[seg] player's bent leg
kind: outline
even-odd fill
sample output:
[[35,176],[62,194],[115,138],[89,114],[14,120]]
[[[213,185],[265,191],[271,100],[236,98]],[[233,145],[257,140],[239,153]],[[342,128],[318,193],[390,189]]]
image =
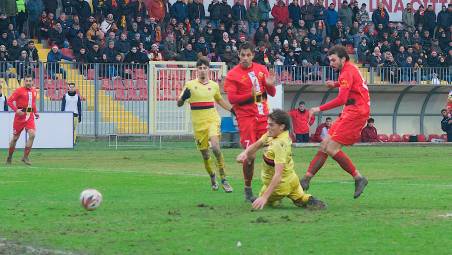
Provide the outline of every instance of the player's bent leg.
[[330,139],[328,135],[321,143],[319,150],[316,155],[315,155],[308,168],[306,173],[300,181],[300,183],[304,191],[308,190],[310,185],[310,182],[312,178],[323,166],[328,157],[328,155],[325,151],[325,150]]
[[251,183],[253,177],[254,167],[254,159],[252,160],[248,160],[243,163],[243,173],[245,182],[244,193],[245,198],[245,202],[255,202],[253,201],[257,199],[256,198],[253,194]]
[[9,145],[8,156],[6,162],[6,164],[11,164],[12,162],[12,157],[15,150],[16,145],[18,138],[19,140],[20,134],[19,132],[19,134],[15,134],[11,140]]
[[212,151],[215,156],[217,161],[216,162],[217,167],[220,174],[221,182],[223,188],[226,193],[231,193],[233,190],[232,186],[229,183],[226,178],[225,167],[224,158],[220,148],[219,140],[219,136],[212,136],[214,137],[210,137],[210,139]]
[[360,174],[351,160],[346,153],[341,150],[342,146],[341,144],[333,140],[328,144],[327,153],[340,165],[342,169],[350,174],[354,178],[355,182],[355,187],[354,198],[356,199],[361,195],[368,183],[367,179]]
[[208,149],[202,149],[200,151],[202,155],[205,169],[208,174],[210,178],[211,183],[211,187],[213,191],[217,191],[219,188],[218,184],[216,180],[216,176],[213,170],[212,169],[211,162],[211,158]]

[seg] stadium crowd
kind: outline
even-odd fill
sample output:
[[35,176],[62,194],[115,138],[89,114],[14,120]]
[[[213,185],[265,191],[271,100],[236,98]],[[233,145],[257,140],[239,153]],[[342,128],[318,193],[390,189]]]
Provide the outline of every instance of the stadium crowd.
[[[359,6],[357,1],[344,1],[338,8],[333,2],[326,9],[322,0],[300,2],[293,0],[288,6],[281,0],[271,7],[268,0],[252,0],[249,6],[244,6],[240,0],[236,0],[232,6],[225,0],[212,0],[206,11],[201,0],[177,1],[173,4],[165,2],[164,14],[157,18],[149,14],[144,0],[93,0],[93,6],[83,0],[50,0],[4,0],[0,6],[0,61],[15,61],[23,64],[15,64],[19,75],[28,70],[26,62],[40,61],[32,39],[39,39],[57,47],[48,54],[47,62],[58,62],[63,58],[82,63],[144,63],[148,61],[167,60],[194,61],[201,55],[207,56],[211,61],[224,61],[231,67],[238,63],[237,50],[243,42],[252,41],[257,45],[255,61],[268,66],[277,65],[311,67],[328,65],[327,50],[334,44],[347,45],[355,55],[357,60],[366,66],[394,68],[413,67],[396,72],[385,72],[383,79],[406,81],[413,77],[412,71],[419,67],[452,67],[452,4],[443,7],[437,15],[431,5],[421,6],[416,10],[408,3],[402,14],[402,23],[389,22],[389,14],[381,2],[370,16],[365,3]],[[70,57],[60,53],[60,48],[71,48],[73,53]],[[0,76],[7,76],[7,65],[1,65]],[[450,79],[450,73],[440,79]]]

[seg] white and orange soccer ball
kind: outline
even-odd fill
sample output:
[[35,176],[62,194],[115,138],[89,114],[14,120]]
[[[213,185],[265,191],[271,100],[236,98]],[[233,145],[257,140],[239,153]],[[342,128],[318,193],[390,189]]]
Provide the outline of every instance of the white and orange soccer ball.
[[85,189],[80,195],[80,200],[81,204],[86,210],[90,211],[94,210],[98,208],[102,202],[102,194],[98,191],[95,189]]

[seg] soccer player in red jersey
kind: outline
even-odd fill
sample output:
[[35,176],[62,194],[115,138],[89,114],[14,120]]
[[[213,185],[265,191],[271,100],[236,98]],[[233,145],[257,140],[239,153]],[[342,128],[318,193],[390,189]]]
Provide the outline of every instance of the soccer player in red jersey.
[[318,107],[311,108],[310,113],[313,114],[322,111],[326,111],[340,106],[345,105],[339,118],[333,124],[329,130],[329,134],[322,142],[319,150],[311,162],[305,175],[300,181],[304,190],[309,189],[309,183],[312,178],[324,164],[328,156],[332,157],[340,166],[354,178],[355,182],[355,187],[354,198],[358,198],[362,193],[368,182],[366,178],[361,175],[347,155],[342,151],[342,147],[352,145],[360,140],[361,131],[365,126],[370,114],[370,100],[368,88],[358,68],[350,62],[345,46],[336,45],[329,50],[328,55],[331,67],[340,72],[337,82],[327,80],[326,85],[331,88],[335,87],[339,87],[339,93],[337,97],[329,102]]
[[10,143],[8,157],[6,163],[11,165],[13,154],[15,150],[16,143],[20,136],[20,135],[24,128],[28,134],[28,139],[26,143],[22,160],[26,165],[31,165],[31,162],[28,157],[32,147],[35,136],[35,131],[36,129],[34,119],[39,117],[36,106],[36,99],[37,93],[33,86],[33,79],[31,75],[25,75],[25,86],[17,89],[14,92],[8,99],[8,106],[15,112],[15,116],[13,124],[13,137]]
[[[254,49],[253,45],[247,42],[240,46],[239,55],[240,63],[229,71],[224,82],[224,89],[227,94],[228,100],[232,105],[237,119],[240,136],[240,142],[243,148],[246,148],[260,139],[262,135],[266,133],[268,109],[267,100],[267,95],[274,96],[276,92],[275,86],[276,80],[274,72],[269,72],[265,66],[252,62],[254,57]],[[251,202],[256,198],[253,196],[251,184],[254,171],[254,159],[250,158],[243,163],[243,172],[245,184],[245,200]]]

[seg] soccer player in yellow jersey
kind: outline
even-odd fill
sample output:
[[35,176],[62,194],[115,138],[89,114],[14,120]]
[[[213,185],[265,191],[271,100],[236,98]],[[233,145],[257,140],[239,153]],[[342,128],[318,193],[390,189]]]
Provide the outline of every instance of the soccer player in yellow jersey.
[[263,182],[263,186],[257,199],[253,202],[252,207],[255,209],[262,209],[267,204],[274,206],[278,205],[285,196],[291,199],[296,206],[302,207],[306,207],[310,209],[322,209],[326,207],[325,203],[304,192],[299,182],[298,177],[294,170],[294,164],[292,156],[291,147],[292,142],[289,136],[290,116],[285,112],[281,110],[275,110],[268,115],[267,133],[262,136],[259,140],[247,148],[247,149],[237,156],[237,162],[242,163],[243,161],[256,158],[256,153],[260,148],[264,148],[263,161],[263,169],[261,173],[261,178]]
[[219,85],[215,82],[209,79],[209,59],[202,57],[196,62],[197,72],[197,79],[186,82],[177,102],[178,107],[183,106],[185,101],[190,102],[191,113],[194,135],[197,146],[201,153],[204,161],[205,168],[210,177],[212,190],[216,191],[219,187],[217,182],[215,173],[212,169],[211,162],[211,158],[209,152],[209,141],[213,153],[216,158],[216,163],[220,176],[223,189],[229,194],[233,189],[226,179],[225,167],[223,155],[220,149],[220,117],[215,107],[215,102],[227,111],[233,112],[231,105],[223,100],[220,91]]

